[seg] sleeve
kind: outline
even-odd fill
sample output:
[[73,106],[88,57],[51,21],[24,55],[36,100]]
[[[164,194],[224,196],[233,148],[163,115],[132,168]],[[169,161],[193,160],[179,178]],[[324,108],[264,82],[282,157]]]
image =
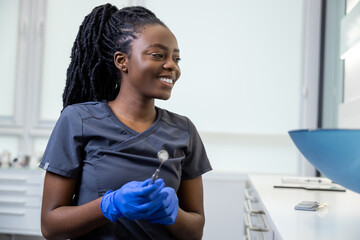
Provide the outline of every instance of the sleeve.
[[84,151],[83,144],[82,121],[79,114],[73,106],[70,106],[64,109],[54,128],[49,140],[40,164],[39,167],[51,172],[67,177],[75,178],[78,176]]
[[188,119],[189,137],[190,136],[188,149],[186,153],[186,156],[183,162],[182,169],[182,180],[186,180],[194,178],[199,176],[213,169],[212,168],[209,160],[207,156],[206,151],[200,136],[194,124]]

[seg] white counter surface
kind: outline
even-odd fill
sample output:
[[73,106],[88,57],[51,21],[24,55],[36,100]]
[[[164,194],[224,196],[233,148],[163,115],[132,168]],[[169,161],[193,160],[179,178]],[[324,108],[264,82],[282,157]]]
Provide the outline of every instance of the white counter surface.
[[[281,184],[281,176],[251,175],[250,179],[253,186],[256,190],[274,227],[275,239],[294,240],[298,239],[315,240],[353,240],[360,239],[360,194],[348,190],[345,192],[319,191],[312,191],[300,189],[283,189],[273,188],[274,184]],[[299,211],[294,209],[295,205],[304,200],[324,202],[328,203],[327,207],[314,212],[306,211]]]

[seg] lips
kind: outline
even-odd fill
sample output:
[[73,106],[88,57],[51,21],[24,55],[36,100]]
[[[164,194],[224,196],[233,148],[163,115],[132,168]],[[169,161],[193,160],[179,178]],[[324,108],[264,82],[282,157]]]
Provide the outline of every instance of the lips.
[[159,80],[164,83],[167,84],[173,85],[175,81],[174,80],[172,77],[159,77]]

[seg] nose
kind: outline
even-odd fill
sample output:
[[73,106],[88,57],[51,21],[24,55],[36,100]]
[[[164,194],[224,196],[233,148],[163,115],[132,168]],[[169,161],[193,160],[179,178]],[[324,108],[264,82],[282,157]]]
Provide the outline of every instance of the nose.
[[178,65],[173,59],[169,59],[164,63],[163,68],[164,69],[170,72],[172,76],[173,75],[177,80],[180,77],[181,73],[180,67]]
[[166,59],[168,60],[164,63],[163,68],[167,70],[179,72],[180,70],[180,69],[178,65],[174,60],[169,58],[170,59]]

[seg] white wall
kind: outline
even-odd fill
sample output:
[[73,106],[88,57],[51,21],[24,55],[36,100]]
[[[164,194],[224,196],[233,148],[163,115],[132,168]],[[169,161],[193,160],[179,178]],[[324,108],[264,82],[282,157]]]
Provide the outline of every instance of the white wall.
[[170,28],[174,32],[178,39],[182,60],[180,64],[183,74],[174,89],[172,98],[166,102],[159,102],[158,104],[191,117],[201,132],[239,133],[244,134],[284,134],[287,130],[299,126],[300,86],[301,68],[302,24],[303,6],[301,1],[285,1],[281,0],[271,1],[262,0],[254,1],[247,1],[227,0],[219,6],[219,2],[206,0],[193,1],[189,0],[177,1],[157,0],[159,1],[145,1],[145,5],[154,11]]
[[[157,1],[145,1],[145,5],[155,12],[177,36],[181,52],[182,77],[173,90],[172,98],[165,102],[157,102],[160,106],[188,116],[194,121],[202,137],[215,170],[230,172],[257,172],[298,174],[301,170],[298,152],[286,132],[300,127],[301,95],[304,53],[305,1],[266,0],[250,1],[227,0],[222,2],[201,0],[197,1],[175,1],[159,0]],[[317,36],[312,36],[312,41],[316,41]]]

